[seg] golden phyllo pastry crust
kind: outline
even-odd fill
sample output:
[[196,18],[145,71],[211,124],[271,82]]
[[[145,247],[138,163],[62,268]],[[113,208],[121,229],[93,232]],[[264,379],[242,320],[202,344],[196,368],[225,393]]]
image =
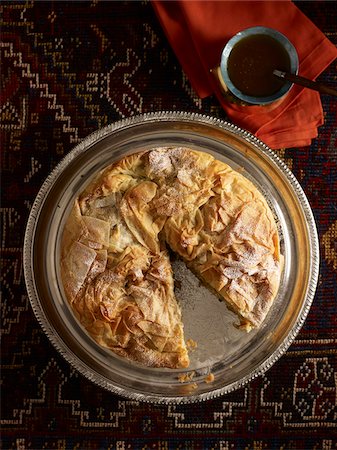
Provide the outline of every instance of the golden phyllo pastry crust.
[[64,228],[61,253],[61,274],[66,295],[82,324],[98,343],[129,359],[148,366],[176,368],[188,367],[189,359],[184,337],[180,309],[174,295],[173,274],[167,250],[167,246],[185,262],[190,269],[238,315],[242,328],[258,327],[264,319],[278,290],[282,265],[277,228],[272,214],[263,196],[250,181],[224,163],[214,159],[210,154],[179,147],[164,147],[138,153],[126,157],[102,171],[77,199]]

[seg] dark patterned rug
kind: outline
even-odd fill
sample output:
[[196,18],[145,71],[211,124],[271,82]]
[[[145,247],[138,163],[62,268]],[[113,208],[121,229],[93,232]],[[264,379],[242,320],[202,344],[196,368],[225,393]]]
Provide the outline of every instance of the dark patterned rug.
[[[318,289],[309,315],[298,337],[285,355],[265,374],[238,391],[205,403],[174,406],[158,406],[126,400],[97,387],[77,373],[54,349],[38,324],[29,303],[23,278],[22,251],[25,224],[34,199],[46,176],[77,142],[93,131],[120,118],[144,112],[167,110],[195,111],[226,118],[215,99],[211,98],[202,101],[194,94],[169,46],[149,2],[99,2],[94,0],[83,2],[1,2],[1,131],[2,169],[1,238],[2,260],[1,278],[2,290],[1,328],[2,334],[2,437],[2,448],[21,449],[220,449],[225,450],[304,449],[331,450],[337,448],[337,365],[336,361],[337,327],[337,101],[322,95],[325,122],[312,146],[277,151],[299,180],[311,203],[317,222],[320,237],[321,267]],[[337,40],[337,2],[297,2],[301,10],[336,44]],[[319,77],[324,82],[336,84],[336,64]]]

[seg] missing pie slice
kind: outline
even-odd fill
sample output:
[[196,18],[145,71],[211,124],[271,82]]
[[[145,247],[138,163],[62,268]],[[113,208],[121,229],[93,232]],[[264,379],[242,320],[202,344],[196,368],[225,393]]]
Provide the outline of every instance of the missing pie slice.
[[65,225],[61,246],[61,272],[65,293],[81,323],[98,343],[126,358],[151,367],[183,368],[189,366],[189,358],[184,336],[180,309],[174,294],[173,274],[168,254],[168,247],[179,256],[202,282],[224,300],[240,319],[241,327],[248,330],[261,325],[278,291],[283,259],[280,253],[278,232],[272,213],[263,196],[249,180],[209,154],[179,147],[164,147],[134,154],[126,157],[102,171],[76,200]]

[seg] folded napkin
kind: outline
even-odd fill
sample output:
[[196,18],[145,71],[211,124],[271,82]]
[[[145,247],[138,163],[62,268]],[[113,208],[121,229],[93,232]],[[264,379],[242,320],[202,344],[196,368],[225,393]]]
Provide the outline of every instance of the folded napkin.
[[210,71],[220,64],[222,49],[230,38],[241,30],[254,26],[265,26],[276,29],[288,37],[296,48],[300,60],[299,75],[314,80],[337,56],[337,49],[311,21],[289,0],[281,1],[197,1],[185,0],[169,1],[153,0],[153,6],[171,45],[194,89],[201,98],[215,94],[230,119],[239,126],[250,131],[272,148],[292,147],[310,145],[312,139],[317,136],[317,127],[323,124],[323,113],[319,93],[294,85],[289,94],[275,105],[267,106],[241,106],[230,103],[224,98],[219,84]]

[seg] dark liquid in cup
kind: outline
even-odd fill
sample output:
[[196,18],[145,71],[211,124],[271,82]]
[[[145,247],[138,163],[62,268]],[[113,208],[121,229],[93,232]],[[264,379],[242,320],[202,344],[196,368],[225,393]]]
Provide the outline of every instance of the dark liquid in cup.
[[273,70],[290,71],[291,64],[289,55],[282,45],[275,39],[267,35],[261,34],[249,36],[244,38],[234,46],[229,55],[227,68],[229,77],[234,85],[244,94],[254,97],[266,97],[274,94],[281,89],[285,82],[273,75]]

